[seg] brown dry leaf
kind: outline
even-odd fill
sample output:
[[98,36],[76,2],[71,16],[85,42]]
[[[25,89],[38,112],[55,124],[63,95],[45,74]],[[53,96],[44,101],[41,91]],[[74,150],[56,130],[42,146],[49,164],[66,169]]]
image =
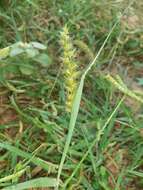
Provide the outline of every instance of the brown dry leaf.
[[[129,97],[127,97],[125,102],[127,106],[131,107],[133,111],[133,113],[138,113],[136,112],[140,111],[141,105],[142,107],[141,103]],[[138,82],[135,82],[132,78],[126,77],[127,79],[128,82],[129,80],[129,88],[133,90],[131,91],[138,93],[138,94],[142,94],[143,92],[143,88],[136,83]]]
[[131,15],[133,16],[129,16],[127,19],[128,27],[131,29],[136,29],[137,26],[138,28],[139,24],[139,19],[137,15]]
[[0,123],[1,125],[6,124],[17,119],[17,114],[13,111],[15,110],[8,109],[10,110],[5,110],[0,117]]
[[140,27],[140,22],[138,21],[140,21],[138,16],[136,15],[132,15],[128,16],[127,15],[123,16],[123,17],[121,21],[122,26],[125,30],[126,28],[130,30],[135,30]]
[[113,157],[110,155],[106,153],[107,158],[106,163],[106,168],[115,176],[119,173],[119,169],[120,169],[117,164]]
[[36,176],[42,169],[40,166],[38,166],[34,168],[31,173],[32,177]]
[[0,162],[0,170],[7,166],[8,163],[6,162],[8,161],[2,160]]
[[[105,155],[106,159],[105,163],[105,167],[111,172],[114,177],[115,180],[117,180],[120,172],[123,167],[127,165],[128,165],[129,160],[128,159],[128,151],[124,149],[119,148],[118,145],[113,149],[112,153],[108,153],[106,150]],[[113,180],[110,175],[108,179],[110,187],[111,187],[113,190],[115,185],[113,181]]]
[[141,137],[143,137],[143,127],[142,129],[141,127],[140,132]]

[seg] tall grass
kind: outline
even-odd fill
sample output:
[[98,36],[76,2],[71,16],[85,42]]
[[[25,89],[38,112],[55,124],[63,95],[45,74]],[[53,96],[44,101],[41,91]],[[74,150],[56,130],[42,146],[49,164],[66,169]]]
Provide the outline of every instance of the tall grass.
[[76,121],[78,115],[80,104],[82,94],[84,83],[85,78],[88,73],[96,62],[102,51],[110,37],[112,33],[122,17],[133,3],[135,2],[133,1],[131,1],[128,6],[128,8],[127,6],[122,14],[115,23],[107,36],[107,37],[102,45],[94,59],[89,65],[85,71],[82,75],[75,97],[73,102],[71,114],[69,126],[69,129],[65,145],[62,156],[61,161],[59,167],[57,178],[57,185],[56,190],[58,190],[59,186],[60,178],[63,166],[66,158],[71,141],[73,132],[75,127]]

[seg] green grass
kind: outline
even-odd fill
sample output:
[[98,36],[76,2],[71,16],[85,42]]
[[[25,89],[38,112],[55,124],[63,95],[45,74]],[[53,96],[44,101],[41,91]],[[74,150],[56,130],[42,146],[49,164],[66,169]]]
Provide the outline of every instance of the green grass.
[[[142,45],[142,13],[141,9],[142,5],[142,1],[134,2],[130,1],[74,0],[53,0],[37,1],[27,0],[19,1],[15,0],[9,1],[4,0],[0,2],[0,47],[2,48],[13,45],[19,41],[28,42],[35,41],[43,44],[48,48],[45,50],[39,50],[40,54],[33,56],[33,51],[28,51],[28,54],[21,54],[0,60],[0,169],[0,189],[35,189],[39,187],[48,189],[85,190],[127,190],[125,189],[137,190],[143,188],[143,169],[142,171],[143,145],[142,141],[143,135],[142,123],[143,119],[142,99],[143,97],[142,88],[137,79],[141,80],[143,65],[142,58],[143,54]],[[78,68],[81,77],[73,105],[71,115],[65,111],[65,100],[64,79],[62,69],[61,60],[60,33],[65,24],[68,26],[73,43],[76,49]]]

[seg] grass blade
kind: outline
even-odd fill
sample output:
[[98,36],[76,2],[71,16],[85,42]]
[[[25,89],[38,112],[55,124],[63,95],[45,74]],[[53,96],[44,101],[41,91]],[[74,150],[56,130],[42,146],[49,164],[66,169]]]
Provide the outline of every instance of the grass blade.
[[116,107],[111,114],[107,120],[102,128],[98,133],[95,139],[90,145],[88,149],[84,155],[83,156],[81,160],[76,167],[71,175],[66,181],[64,184],[63,190],[64,190],[74,176],[80,167],[81,165],[88,155],[92,150],[92,149],[96,143],[97,141],[98,143],[100,139],[102,134],[103,134],[104,131],[107,126],[111,120],[112,119],[119,108],[124,100],[124,96],[119,102]]
[[132,170],[127,171],[130,173],[128,174],[132,174],[139,177],[143,178],[143,172],[136,171]]
[[21,183],[17,184],[18,185],[13,185],[9,187],[4,188],[1,190],[23,190],[31,188],[47,187],[55,187],[56,185],[56,179],[54,178],[42,177],[40,178],[39,178],[31,180]]
[[43,160],[41,158],[37,157],[34,155],[30,153],[26,152],[23,151],[7,143],[0,143],[0,147],[6,149],[11,152],[12,152],[17,155],[27,159],[31,161],[29,162],[31,162],[36,165],[39,166],[48,171],[52,168],[51,167],[55,168],[55,171],[58,166],[56,165]]
[[18,172],[8,176],[4,177],[0,179],[0,183],[1,183],[11,180],[15,178],[17,178],[21,176],[26,172],[27,168],[26,168],[24,169],[23,169],[19,171]]
[[77,90],[73,104],[71,115],[70,121],[68,134],[66,142],[62,156],[61,161],[59,167],[58,173],[57,180],[58,181],[56,189],[58,190],[59,180],[60,182],[60,177],[64,163],[68,150],[71,140],[72,136],[76,121],[79,109],[80,103],[82,92],[84,82],[84,78],[82,77],[80,84]]

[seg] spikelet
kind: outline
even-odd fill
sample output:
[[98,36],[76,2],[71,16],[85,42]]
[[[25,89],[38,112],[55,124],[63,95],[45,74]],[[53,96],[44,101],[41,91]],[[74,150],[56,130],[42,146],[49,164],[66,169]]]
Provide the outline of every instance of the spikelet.
[[94,54],[93,53],[86,43],[80,40],[75,40],[74,43],[79,49],[80,47],[80,50],[84,52],[89,60],[92,61],[94,58]]
[[77,74],[78,76],[77,68],[77,64],[75,60],[75,50],[71,41],[71,39],[69,35],[69,32],[67,27],[66,25],[63,29],[62,33],[61,31],[60,42],[63,51],[62,60],[63,66],[63,70],[65,78],[65,82],[66,96],[66,111],[71,112],[72,107],[73,103],[73,100],[76,92],[77,86]]
[[124,83],[121,78],[117,75],[115,79],[109,74],[105,76],[104,75],[105,79],[106,79],[110,82],[117,88],[126,95],[132,98],[137,100],[139,102],[143,103],[143,101],[142,97],[138,95],[129,89],[128,88]]

